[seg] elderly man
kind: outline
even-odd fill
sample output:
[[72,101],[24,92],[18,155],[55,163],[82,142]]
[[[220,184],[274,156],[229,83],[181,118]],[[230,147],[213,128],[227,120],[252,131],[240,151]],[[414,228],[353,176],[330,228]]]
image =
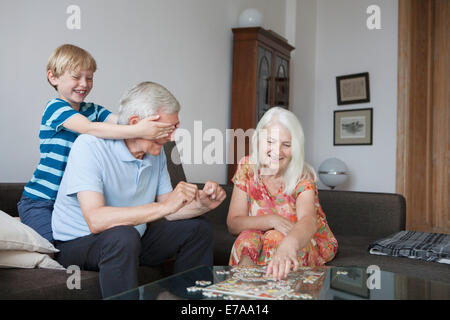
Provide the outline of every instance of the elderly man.
[[[73,145],[52,214],[52,226],[55,245],[60,251],[55,258],[64,266],[77,265],[86,270],[98,270],[101,290],[104,298],[138,286],[137,271],[139,265],[157,265],[171,257],[176,256],[174,271],[179,272],[200,265],[213,265],[213,231],[208,221],[202,214],[217,207],[226,197],[224,190],[216,183],[208,181],[203,190],[198,190],[196,185],[182,182],[172,189],[162,146],[173,138],[173,131],[170,137],[156,140],[133,139],[117,140],[106,140],[87,135],[80,135]],[[159,121],[172,123],[174,130],[179,126],[178,112],[180,108],[179,103],[167,89],[155,83],[145,81],[132,89],[122,97],[118,123],[134,125],[146,117],[155,114],[160,115]]]

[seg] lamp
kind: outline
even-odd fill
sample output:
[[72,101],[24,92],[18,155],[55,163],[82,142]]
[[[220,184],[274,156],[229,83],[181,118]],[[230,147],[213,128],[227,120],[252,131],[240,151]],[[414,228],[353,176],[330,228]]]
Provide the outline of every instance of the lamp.
[[250,9],[246,9],[240,14],[239,19],[239,26],[242,27],[258,27],[262,26],[263,20],[263,16],[259,10],[252,8],[248,8]]
[[336,158],[331,158],[324,161],[319,167],[319,177],[322,182],[333,190],[337,186],[345,182],[347,178],[347,167],[345,163],[341,160]]

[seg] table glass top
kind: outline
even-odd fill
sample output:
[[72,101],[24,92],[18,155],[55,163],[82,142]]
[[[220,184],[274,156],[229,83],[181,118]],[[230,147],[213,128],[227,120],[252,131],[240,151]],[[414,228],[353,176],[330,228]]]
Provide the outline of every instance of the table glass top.
[[265,277],[264,268],[235,268],[227,266],[217,266],[211,267],[201,266],[139,287],[107,299],[112,300],[164,300],[187,299],[191,300],[216,299],[242,300],[249,299],[288,300],[400,300],[412,299],[427,300],[450,300],[450,283],[430,281],[380,270],[377,266],[363,267],[330,267],[300,268],[295,272],[291,272],[286,280],[274,281]]

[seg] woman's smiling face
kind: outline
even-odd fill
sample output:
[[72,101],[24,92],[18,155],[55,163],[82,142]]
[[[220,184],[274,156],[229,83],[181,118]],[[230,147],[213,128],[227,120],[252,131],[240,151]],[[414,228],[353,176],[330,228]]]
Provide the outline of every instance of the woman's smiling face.
[[291,139],[291,135],[288,129],[277,121],[274,121],[262,130],[259,137],[259,152],[260,162],[266,173],[269,174],[279,175],[284,172],[292,158]]

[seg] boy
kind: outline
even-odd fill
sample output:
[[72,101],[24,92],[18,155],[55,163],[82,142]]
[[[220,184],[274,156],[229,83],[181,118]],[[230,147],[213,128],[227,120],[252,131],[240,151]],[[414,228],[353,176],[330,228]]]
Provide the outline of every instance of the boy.
[[93,57],[85,50],[74,45],[66,44],[57,48],[50,57],[47,64],[47,79],[58,93],[58,97],[48,102],[42,118],[39,136],[40,140],[40,161],[31,179],[26,185],[22,196],[18,204],[18,210],[21,221],[35,230],[46,239],[53,243],[53,238],[51,226],[51,217],[54,203],[66,165],[71,146],[79,134],[85,133],[106,139],[123,139],[132,138],[155,139],[169,136],[174,129],[171,124],[154,122],[158,117],[149,117],[137,125],[117,125],[117,116],[101,106],[91,103],[85,103],[84,100],[93,87],[93,75],[96,70],[96,63]]

